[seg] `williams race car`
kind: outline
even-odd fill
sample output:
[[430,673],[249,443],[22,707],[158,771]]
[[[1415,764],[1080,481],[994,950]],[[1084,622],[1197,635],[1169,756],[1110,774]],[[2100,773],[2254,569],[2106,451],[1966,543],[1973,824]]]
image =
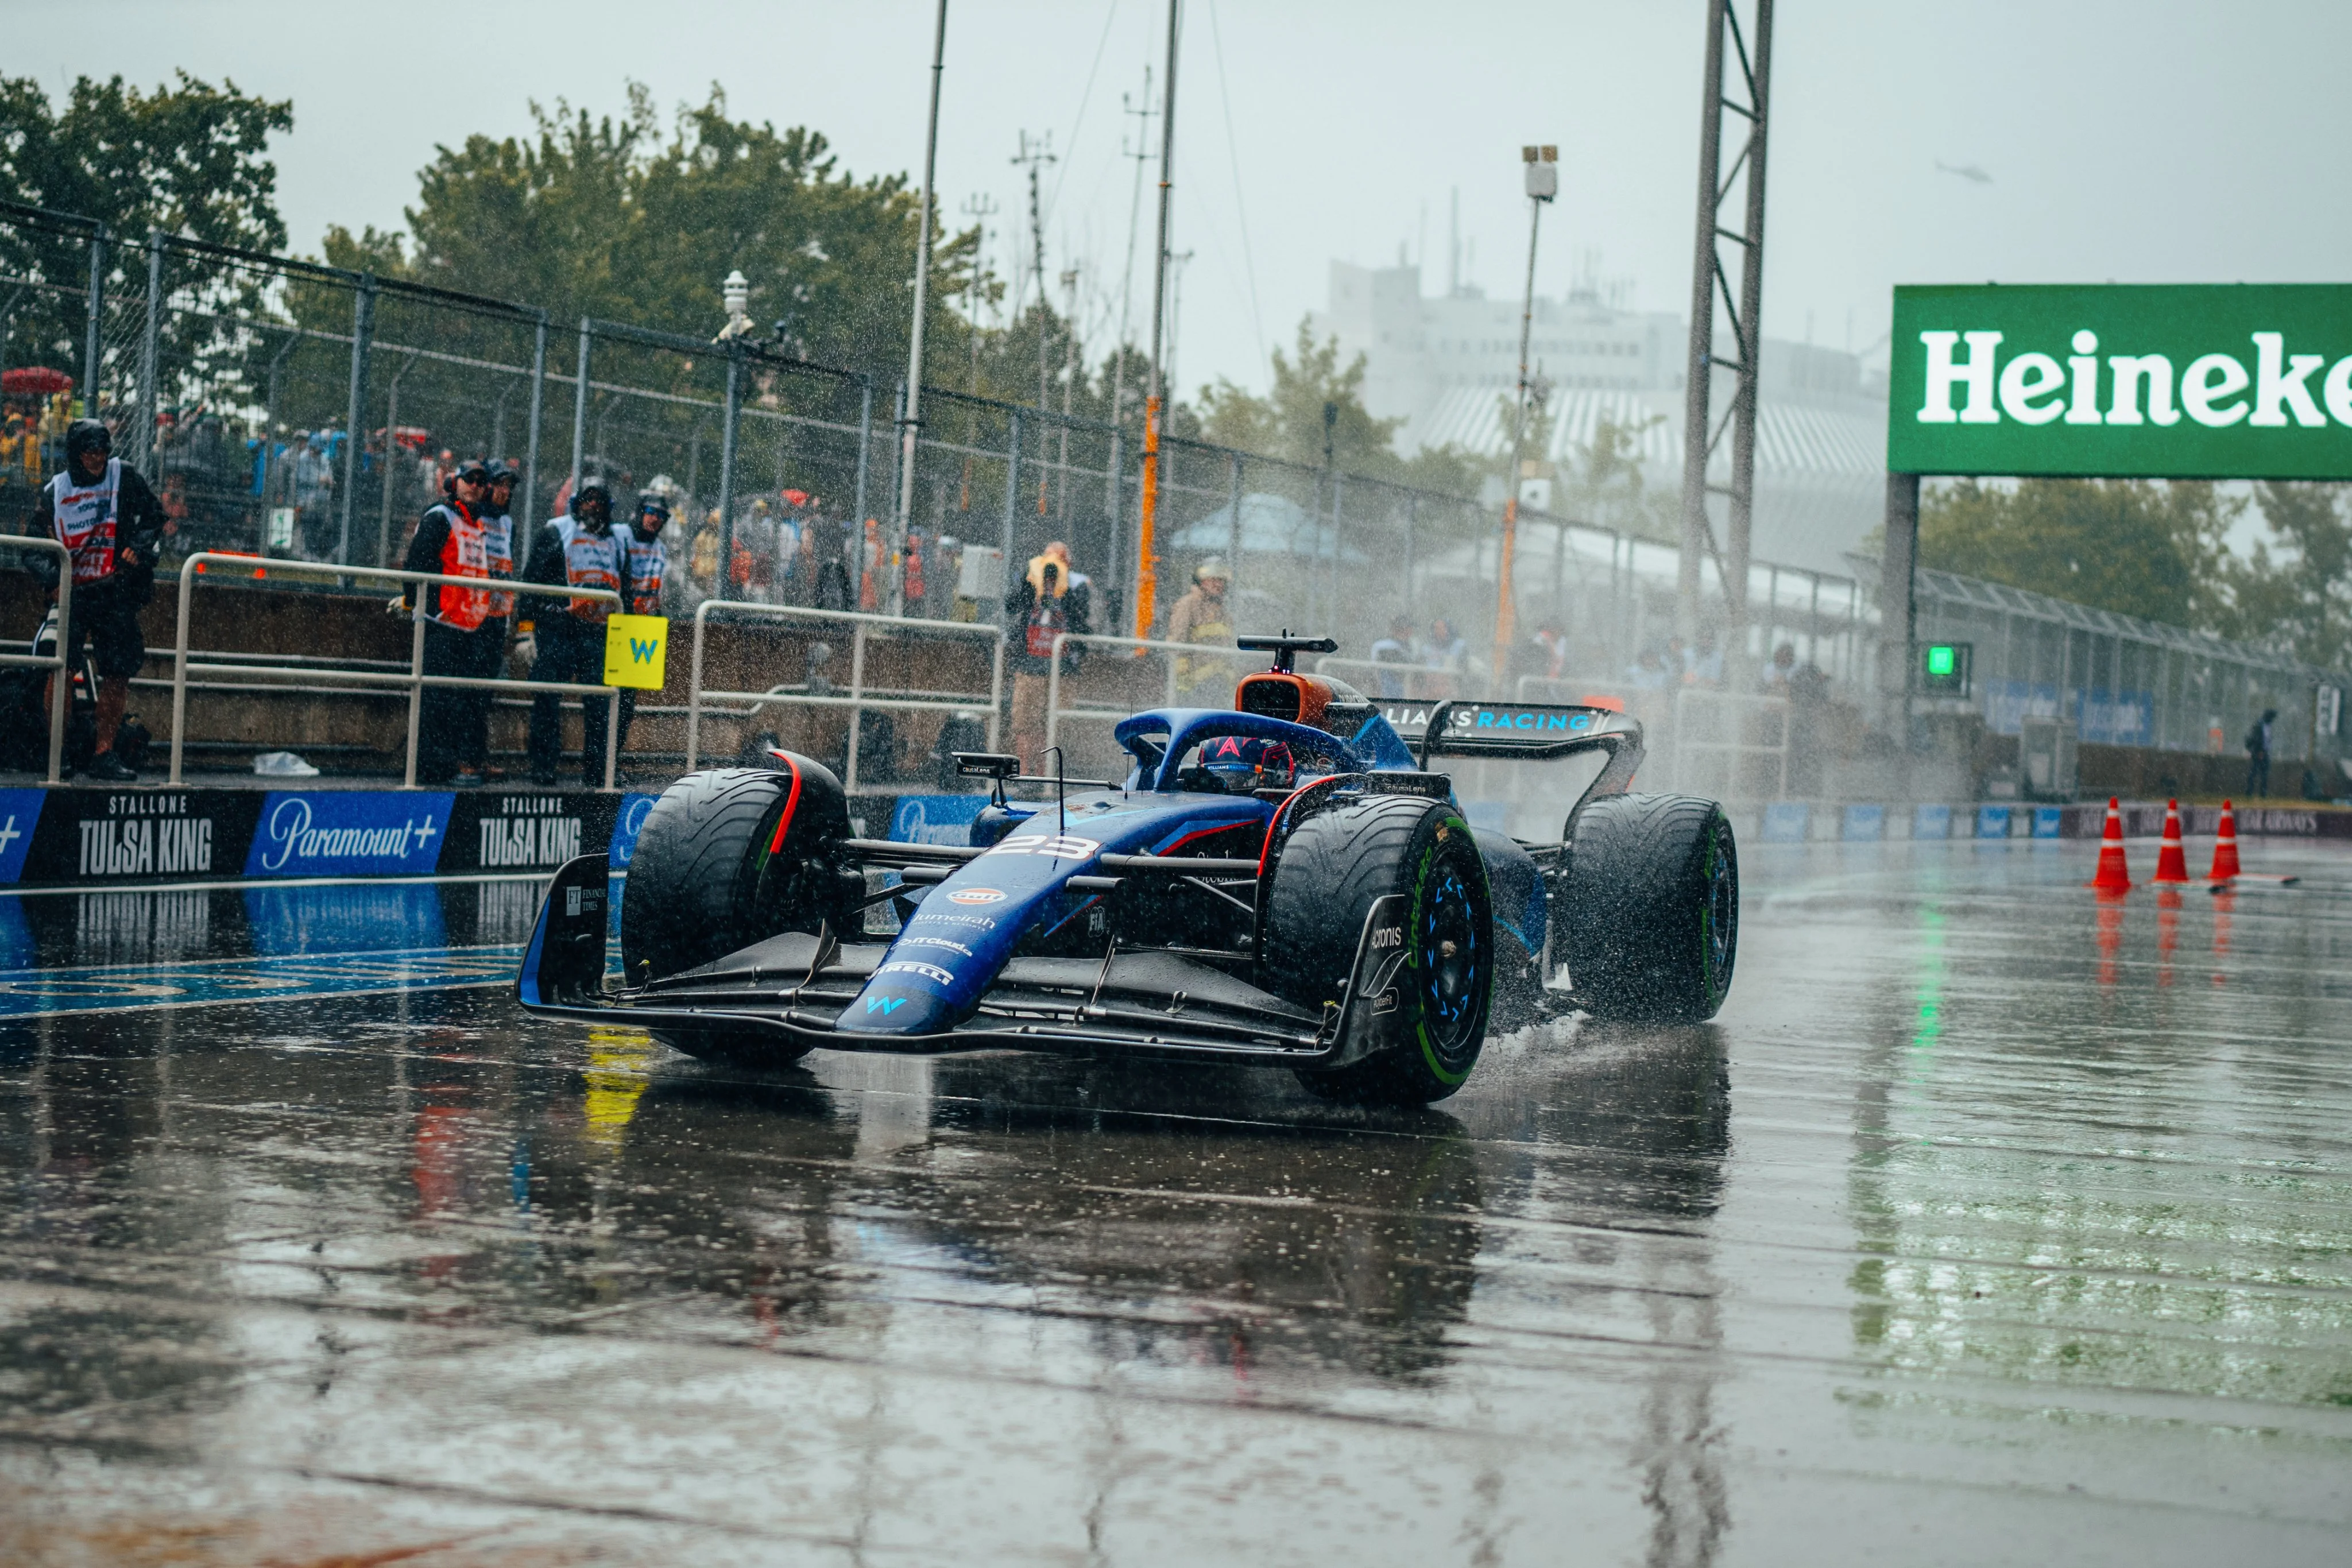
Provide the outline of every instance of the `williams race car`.
[[[1733,977],[1739,894],[1734,834],[1715,801],[1625,792],[1643,756],[1639,724],[1604,707],[1454,702],[1383,710],[1341,683],[1294,670],[1297,653],[1331,651],[1328,639],[1241,638],[1274,665],[1239,681],[1234,708],[1139,712],[1115,727],[1129,768],[1120,783],[1021,776],[1014,758],[959,753],[961,769],[994,784],[964,846],[857,838],[836,778],[811,758],[776,750],[772,766],[698,771],[670,786],[646,814],[627,873],[617,987],[607,974],[607,857],[573,859],[554,878],[518,977],[521,1005],[550,1016],[637,1027],[692,1055],[759,1065],[791,1062],[815,1047],[921,1053],[1008,1048],[1289,1066],[1310,1091],[1334,1099],[1413,1105],[1449,1096],[1466,1080],[1487,1034],[1576,1010],[1610,1018],[1695,1023],[1717,1012]],[[1519,774],[1521,809],[1559,827],[1532,841],[1469,824],[1441,760]],[[1006,783],[1053,787],[1049,800],[1010,800]]]

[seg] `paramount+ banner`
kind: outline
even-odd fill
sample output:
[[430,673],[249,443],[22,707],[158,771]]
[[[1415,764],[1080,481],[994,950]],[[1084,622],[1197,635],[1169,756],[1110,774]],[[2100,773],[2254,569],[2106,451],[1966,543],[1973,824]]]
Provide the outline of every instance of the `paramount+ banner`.
[[2100,286],[1979,286],[1898,287],[1894,295],[1888,469],[1925,475],[2352,479],[2352,285]]

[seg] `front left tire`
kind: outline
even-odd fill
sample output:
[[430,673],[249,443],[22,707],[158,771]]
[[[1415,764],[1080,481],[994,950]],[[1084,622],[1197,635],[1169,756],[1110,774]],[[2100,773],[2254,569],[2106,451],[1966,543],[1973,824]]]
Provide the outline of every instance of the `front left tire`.
[[1388,1033],[1395,1040],[1347,1066],[1298,1073],[1309,1092],[1331,1100],[1399,1106],[1425,1104],[1450,1096],[1465,1082],[1484,1043],[1494,981],[1495,939],[1486,869],[1469,826],[1450,804],[1420,797],[1387,796],[1330,806],[1293,828],[1268,873],[1264,969],[1267,988],[1306,1007],[1345,1004],[1367,920],[1381,898],[1401,898],[1402,960],[1394,976],[1396,1012]]
[[[649,810],[632,856],[622,905],[620,937],[625,982],[635,986],[694,968],[784,931],[815,931],[828,922],[837,936],[849,931],[863,880],[844,868],[840,846],[851,834],[845,797],[835,776],[814,759],[777,751],[777,768],[713,768],[672,783]],[[764,1031],[664,1029],[655,1038],[695,1056],[738,1063],[777,1065],[795,1061],[814,1047]]]

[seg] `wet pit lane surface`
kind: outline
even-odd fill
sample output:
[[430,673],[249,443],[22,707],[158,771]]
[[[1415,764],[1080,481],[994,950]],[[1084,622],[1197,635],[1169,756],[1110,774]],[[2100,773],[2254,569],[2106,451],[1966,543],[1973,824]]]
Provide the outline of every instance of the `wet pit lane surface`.
[[2248,859],[2305,884],[2094,902],[2085,845],[1751,847],[1738,978],[1723,1019],[1700,1030],[1558,1026],[1493,1043],[1465,1093],[1413,1115],[1331,1111],[1276,1075],[996,1055],[925,1061],[823,1052],[771,1075],[702,1067],[635,1035],[528,1022],[499,988],[431,989],[429,970],[280,1001],[187,988],[200,959],[261,975],[376,964],[429,897],[444,940],[487,961],[522,935],[529,904],[509,883],[259,900],[221,890],[90,908],[26,899],[5,998],[24,996],[33,965],[179,988],[167,1003],[0,1020],[0,1561],[28,1563],[2345,1563],[2352,1548],[2352,855],[2260,846]]

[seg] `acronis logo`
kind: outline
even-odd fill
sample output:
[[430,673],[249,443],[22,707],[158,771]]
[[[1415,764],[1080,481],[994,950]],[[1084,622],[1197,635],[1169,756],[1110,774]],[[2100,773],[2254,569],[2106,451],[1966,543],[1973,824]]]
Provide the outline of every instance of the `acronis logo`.
[[877,1012],[887,1017],[908,999],[904,997],[884,998],[865,998],[866,1012],[870,1016]]

